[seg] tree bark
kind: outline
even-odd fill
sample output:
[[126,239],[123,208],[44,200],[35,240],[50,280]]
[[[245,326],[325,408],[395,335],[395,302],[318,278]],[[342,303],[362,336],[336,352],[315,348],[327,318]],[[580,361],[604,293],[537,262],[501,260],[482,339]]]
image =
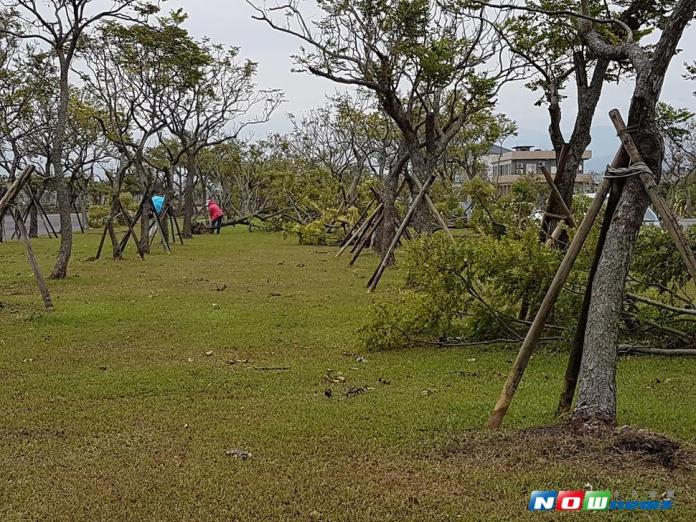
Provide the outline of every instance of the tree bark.
[[587,424],[614,426],[616,422],[616,379],[617,345],[625,282],[634,245],[649,200],[638,179],[634,177],[628,180],[610,225],[593,284],[584,342],[584,348],[580,372],[578,399],[572,419]]
[[57,190],[57,199],[61,226],[60,231],[61,237],[58,257],[50,278],[57,279],[63,279],[67,277],[69,264],[72,252],[73,237],[71,211],[72,203],[72,196],[70,188],[64,175],[63,162],[63,157],[69,105],[69,73],[70,63],[59,50],[60,73],[59,90],[60,90],[53,145],[51,153],[51,162],[56,180]]
[[[419,233],[424,234],[430,234],[434,232],[436,228],[435,221],[426,203],[425,198],[421,197],[411,219],[410,226]],[[428,180],[435,169],[430,165],[428,160],[419,152],[412,150],[411,155],[412,175],[418,179],[422,185]],[[411,201],[414,201],[419,195],[420,191],[416,184],[412,182],[407,177],[407,182],[411,195]]]
[[[387,252],[392,242],[398,226],[399,226],[396,207],[396,203],[399,195],[400,179],[406,163],[402,155],[404,151],[402,146],[398,155],[396,162],[389,171],[386,178],[383,190],[381,195],[383,207],[382,213],[383,217],[375,233],[374,249],[383,257]],[[390,266],[394,261],[393,254],[387,262]]]
[[30,202],[31,208],[30,206],[29,218],[30,216],[29,237],[32,238],[38,238],[38,204]]
[[141,234],[140,243],[142,252],[146,254],[150,254],[150,236],[149,232],[151,223],[152,205],[149,192],[145,191],[143,195],[142,213],[140,218],[141,226]]
[[185,181],[184,195],[183,220],[183,226],[182,235],[188,239],[192,238],[192,226],[194,214],[194,205],[196,169],[196,156],[193,152],[189,152],[186,154],[187,162],[187,169]]
[[[578,111],[572,135],[568,143],[558,148],[559,136],[552,136],[557,155],[557,171],[554,183],[562,196],[567,207],[572,210],[574,190],[578,170],[583,160],[583,155],[591,143],[591,127],[602,91],[607,70],[610,62],[601,58],[597,61],[592,77],[592,81],[588,84],[583,53],[579,51],[575,54],[576,80],[578,92]],[[546,214],[542,223],[541,241],[545,242],[555,229],[559,220],[552,215],[563,215],[564,211],[561,203],[553,197],[549,197],[546,208]],[[561,239],[560,244],[567,244],[567,237]],[[551,128],[552,132],[558,125],[552,124]]]
[[[606,208],[604,218],[595,250],[594,257],[589,273],[586,287],[570,354],[565,376],[564,387],[559,400],[557,414],[564,414],[570,411],[577,386],[577,382],[583,355],[585,337],[587,329],[587,321],[592,295],[592,288],[598,268],[610,223],[620,196],[623,183],[615,180]],[[624,151],[613,161],[614,165],[624,164],[626,155]]]
[[[593,286],[579,380],[578,400],[573,415],[573,421],[586,426],[612,426],[616,424],[616,385],[617,339],[626,278],[633,249],[649,200],[639,177],[633,176],[626,179],[623,191],[607,233],[606,241]],[[636,81],[628,119],[628,128],[641,131],[632,135],[642,158],[659,182],[664,154],[664,145],[655,131],[655,110],[662,88],[667,69],[685,29],[696,11],[696,0],[679,0],[664,28],[659,41],[650,55],[636,45],[608,46],[592,31],[584,35],[588,44],[598,53],[609,58],[629,56],[636,70]]]
[[123,260],[122,253],[120,246],[120,242],[117,237],[115,231],[114,222],[116,221],[116,217],[119,213],[120,209],[119,198],[117,191],[115,194],[112,194],[112,199],[110,215],[106,224],[108,232],[112,245],[113,259],[118,260]]

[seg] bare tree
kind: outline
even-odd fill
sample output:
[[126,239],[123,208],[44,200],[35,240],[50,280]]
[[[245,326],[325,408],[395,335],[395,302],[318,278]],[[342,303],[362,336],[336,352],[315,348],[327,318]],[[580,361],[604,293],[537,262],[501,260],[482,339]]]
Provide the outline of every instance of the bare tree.
[[141,228],[141,251],[148,254],[150,250],[149,238],[151,207],[151,193],[154,182],[153,173],[146,160],[146,150],[152,139],[166,127],[165,108],[173,93],[193,86],[197,65],[206,61],[206,56],[180,25],[186,19],[181,12],[175,12],[169,17],[160,19],[157,27],[136,25],[125,27],[114,23],[106,24],[91,41],[85,56],[86,73],[81,74],[85,87],[96,108],[92,115],[99,123],[105,136],[116,148],[122,158],[112,188],[112,216],[118,212],[118,195],[126,171],[125,164],[133,168],[143,194]]
[[[257,13],[255,17],[277,30],[297,38],[306,46],[296,61],[301,70],[337,83],[364,88],[374,93],[382,109],[394,122],[400,131],[402,144],[400,157],[388,179],[389,194],[385,194],[384,218],[378,235],[378,249],[384,253],[392,241],[396,220],[395,202],[399,178],[408,162],[418,183],[412,185],[413,192],[438,169],[439,161],[450,143],[466,123],[470,115],[492,106],[497,91],[516,71],[501,52],[500,40],[489,24],[483,21],[484,9],[462,12],[445,8],[442,2],[427,0],[412,2],[381,0],[357,3],[331,0],[320,3],[324,16],[313,24],[306,20],[296,0],[276,4],[270,8],[261,7],[248,0]],[[421,229],[429,228],[428,209],[423,204],[414,223]]]
[[158,10],[155,3],[142,0],[113,0],[106,9],[103,3],[97,0],[53,0],[46,6],[35,0],[0,0],[0,18],[8,18],[16,23],[11,25],[4,24],[0,25],[0,31],[19,39],[32,40],[46,46],[58,61],[58,81],[56,86],[58,93],[58,102],[51,162],[57,190],[61,224],[61,240],[58,258],[51,277],[59,279],[67,277],[69,263],[72,251],[72,224],[71,219],[72,197],[67,179],[64,176],[64,152],[70,96],[70,71],[83,37],[89,29],[102,20],[115,19],[134,21],[141,21]]
[[283,100],[282,92],[275,90],[259,90],[254,83],[257,65],[250,61],[239,62],[239,49],[201,43],[201,48],[207,55],[207,60],[196,68],[195,80],[185,89],[172,92],[164,109],[169,132],[178,140],[179,150],[175,163],[185,160],[186,175],[184,187],[184,213],[183,236],[191,238],[194,213],[194,193],[198,172],[197,158],[201,150],[236,139],[244,129],[250,126],[266,122]]

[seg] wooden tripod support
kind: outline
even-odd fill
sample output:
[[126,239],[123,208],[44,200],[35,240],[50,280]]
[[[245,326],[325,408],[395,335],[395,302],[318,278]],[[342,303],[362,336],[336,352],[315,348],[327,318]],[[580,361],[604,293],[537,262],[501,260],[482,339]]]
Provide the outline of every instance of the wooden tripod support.
[[28,166],[19,177],[10,187],[4,196],[0,200],[0,223],[8,211],[13,210],[13,217],[18,229],[24,244],[27,257],[31,267],[46,309],[50,310],[54,309],[49,291],[32,248],[31,241],[25,226],[22,213],[16,206],[16,198],[35,170],[33,166]]
[[[563,260],[560,265],[522,345],[498,400],[488,422],[490,429],[497,429],[501,424],[537,344],[547,320],[553,309],[562,288],[599,213],[612,184],[610,179],[605,178],[600,187]],[[653,176],[643,171],[638,174],[662,222],[668,230],[684,261],[690,276],[696,280],[696,259],[684,237],[677,221],[671,213],[665,201],[659,193]],[[630,135],[618,110],[614,109],[609,114],[622,141],[622,146],[628,154],[633,164],[643,163],[642,158]],[[622,155],[618,154],[615,162],[620,161]],[[614,168],[621,166],[615,163]]]

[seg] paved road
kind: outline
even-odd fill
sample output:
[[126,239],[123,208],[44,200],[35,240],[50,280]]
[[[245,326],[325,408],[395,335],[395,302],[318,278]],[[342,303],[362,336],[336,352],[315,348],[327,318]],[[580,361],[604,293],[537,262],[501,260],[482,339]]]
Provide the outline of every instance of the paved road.
[[[7,240],[11,237],[14,231],[14,221],[11,216],[6,216],[3,223],[4,229],[4,233],[3,238]],[[60,230],[60,220],[58,214],[49,214],[49,219],[54,228],[58,233]],[[38,221],[38,228],[39,236],[47,236],[48,234],[44,220],[40,218]],[[72,214],[72,223],[74,232],[80,230],[78,219],[76,214]],[[28,222],[27,227],[28,229]]]

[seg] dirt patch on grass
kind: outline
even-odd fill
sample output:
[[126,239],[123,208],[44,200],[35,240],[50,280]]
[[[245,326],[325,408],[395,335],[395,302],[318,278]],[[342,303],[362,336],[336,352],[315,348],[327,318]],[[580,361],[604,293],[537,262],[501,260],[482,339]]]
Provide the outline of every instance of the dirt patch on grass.
[[583,467],[600,464],[605,471],[658,470],[692,472],[696,467],[696,452],[691,445],[673,440],[663,435],[627,426],[612,430],[579,432],[569,425],[554,426],[499,433],[479,433],[473,432],[458,438],[435,451],[432,457],[464,459],[474,465],[488,464],[492,466],[521,465],[537,466],[547,464],[576,464]]

